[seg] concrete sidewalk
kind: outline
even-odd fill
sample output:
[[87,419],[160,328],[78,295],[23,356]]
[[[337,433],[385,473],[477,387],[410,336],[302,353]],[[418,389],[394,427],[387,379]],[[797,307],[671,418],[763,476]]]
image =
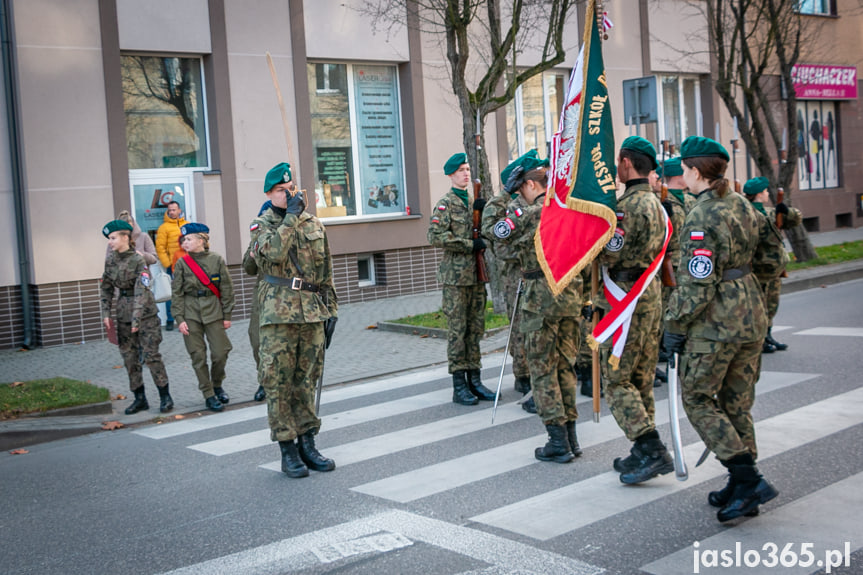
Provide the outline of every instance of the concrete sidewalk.
[[[324,381],[325,386],[365,380],[411,369],[446,363],[446,343],[444,339],[369,329],[378,322],[440,309],[441,292],[437,292],[342,305],[334,338],[326,357]],[[151,409],[128,417],[122,412],[130,402],[127,376],[117,347],[104,341],[23,351],[0,351],[0,380],[7,382],[62,376],[91,382],[110,390],[112,398],[120,394],[128,398],[112,402],[113,413],[99,416],[51,417],[28,417],[0,422],[0,434],[26,432],[42,429],[97,428],[102,421],[113,419],[128,425],[152,420],[159,416],[157,391],[145,367],[145,386]],[[204,404],[180,333],[175,330],[166,333],[160,348],[167,368],[176,414],[204,411]],[[248,320],[235,322],[228,332],[234,348],[228,359],[224,388],[231,398],[230,406],[251,401],[257,386],[256,371],[247,334]],[[863,260],[793,272],[783,282],[783,293],[863,276]],[[863,239],[863,227],[820,234],[810,234],[814,245],[819,246]],[[484,354],[503,349],[508,331],[504,330],[482,340],[481,348]]]

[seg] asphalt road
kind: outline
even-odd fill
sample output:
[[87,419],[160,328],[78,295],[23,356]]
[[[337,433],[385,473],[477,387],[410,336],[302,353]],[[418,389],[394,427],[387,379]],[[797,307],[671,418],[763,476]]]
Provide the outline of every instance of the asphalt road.
[[[463,407],[450,403],[450,384],[444,368],[425,369],[360,384],[327,389],[322,400],[323,427],[317,446],[339,466],[332,472],[294,481],[277,472],[278,448],[269,442],[263,405],[200,418],[96,434],[33,446],[27,455],[0,454],[0,572],[5,574],[168,573],[474,573],[478,574],[529,573],[822,573],[834,562],[850,565],[830,568],[830,573],[863,573],[863,457],[859,446],[863,443],[863,311],[859,302],[863,279],[784,296],[773,334],[791,349],[765,356],[755,409],[761,470],[781,492],[757,517],[719,525],[706,493],[724,485],[724,470],[713,459],[694,469],[702,444],[686,420],[681,421],[691,477],[681,483],[671,474],[634,488],[621,485],[611,467],[613,458],[627,453],[629,445],[605,408],[599,425],[590,421],[590,400],[581,397],[579,435],[585,454],[568,466],[535,461],[532,450],[545,442],[542,422],[519,409],[509,375],[494,427],[490,425],[491,406]],[[662,439],[669,440],[666,386],[657,389],[657,418]],[[485,384],[494,386],[501,355],[485,360]]]

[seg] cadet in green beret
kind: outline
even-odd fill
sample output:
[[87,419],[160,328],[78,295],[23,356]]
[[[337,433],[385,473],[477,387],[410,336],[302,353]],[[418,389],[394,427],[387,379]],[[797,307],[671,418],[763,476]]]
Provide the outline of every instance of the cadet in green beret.
[[[119,349],[125,364],[134,398],[133,403],[124,411],[128,415],[149,409],[142,373],[142,362],[147,365],[160,394],[160,412],[168,412],[175,406],[169,392],[168,379],[159,349],[162,337],[156,304],[150,288],[151,277],[143,257],[135,251],[135,244],[132,238],[133,226],[122,220],[114,220],[105,225],[102,232],[107,239],[112,252],[106,260],[100,288],[102,321],[109,331],[114,325],[112,316],[116,314],[116,330]],[[114,307],[115,287],[119,296]]]
[[450,189],[435,205],[432,211],[427,237],[430,245],[444,250],[437,275],[437,281],[443,285],[442,309],[447,319],[448,328],[447,349],[449,371],[453,378],[453,402],[464,405],[476,405],[479,400],[494,401],[495,393],[482,385],[480,343],[485,327],[486,287],[478,278],[475,254],[487,247],[482,237],[473,238],[472,214],[474,210],[483,211],[485,200],[475,199],[470,191],[471,173],[466,154],[458,153],[450,157],[442,167],[450,182]]
[[[198,223],[188,223],[182,226],[180,243],[187,255],[178,259],[174,267],[174,278],[172,284],[172,309],[198,381],[198,386],[204,398],[207,408],[214,412],[222,411],[230,398],[222,387],[225,376],[226,362],[232,347],[226,331],[231,325],[231,316],[235,301],[232,281],[225,262],[221,256],[209,250],[209,227]],[[209,343],[211,366],[207,366],[207,342]]]
[[[256,365],[256,369],[260,367],[260,353],[259,355],[260,341],[259,302],[257,297],[253,297],[248,329],[247,331]],[[253,293],[257,293],[258,287],[262,277],[262,274],[256,262],[254,248],[254,242],[250,241],[243,258],[242,265],[245,272],[249,275],[255,277],[255,282]],[[254,401],[260,402],[265,400],[267,394],[260,383],[253,397]],[[268,199],[261,207],[259,211],[258,217],[262,216],[266,211],[272,207],[272,203]]]
[[782,269],[776,244],[769,241],[770,233],[765,221],[740,194],[733,193],[725,176],[729,156],[719,143],[705,138],[689,137],[681,146],[684,177],[688,188],[698,194],[696,204],[687,215],[681,236],[680,265],[677,276],[677,287],[669,301],[665,342],[669,353],[680,353],[680,376],[684,407],[691,423],[707,446],[729,471],[728,484],[722,490],[709,493],[708,503],[720,509],[717,516],[720,521],[757,513],[759,505],[776,497],[777,491],[761,475],[755,465],[757,450],[751,410],[760,369],[761,348],[767,329],[767,321],[761,289],[753,272],[777,277]]
[[[632,316],[624,349],[616,366],[612,364],[612,341],[608,340],[600,348],[600,359],[605,398],[619,426],[633,444],[628,457],[615,459],[613,465],[623,483],[636,484],[673,471],[673,462],[655,427],[655,403],[653,390],[661,327],[661,288],[659,278],[654,278],[639,298]],[[658,167],[655,148],[644,138],[632,135],[623,141],[618,156],[617,176],[625,185],[625,190],[617,203],[617,227],[614,235],[599,255],[599,263],[607,269],[608,277],[625,292],[629,292],[661,251],[665,243],[666,223],[662,205],[651,189],[648,178],[650,172]],[[610,311],[611,306],[601,288],[595,306]]]
[[[758,213],[765,217],[775,236],[782,240],[780,229],[784,230],[792,228],[800,224],[802,220],[802,214],[798,209],[789,207],[784,202],[780,202],[774,207],[765,204],[769,201],[768,180],[764,177],[749,179],[743,187],[743,191]],[[788,345],[777,341],[772,335],[773,320],[778,310],[781,288],[781,277],[758,277],[765,297],[766,311],[768,319],[768,329],[762,348],[762,353],[769,353],[786,350]],[[783,249],[782,254],[786,266],[788,261],[787,253]]]
[[271,204],[250,226],[251,248],[260,279],[257,290],[260,330],[258,381],[265,391],[271,440],[278,442],[281,454],[281,471],[292,478],[308,477],[309,469],[325,472],[335,469],[335,462],[317,451],[314,438],[322,425],[315,408],[316,386],[323,373],[324,353],[331,339],[337,322],[338,300],[333,281],[332,260],[325,228],[319,219],[306,211],[305,191],[296,188],[289,163],[280,163],[267,172],[263,190]]
[[534,243],[534,237],[539,224],[548,182],[548,160],[541,160],[534,154],[525,154],[510,164],[504,172],[507,176],[503,193],[507,196],[516,191],[524,203],[510,202],[508,207],[495,218],[483,217],[483,234],[497,242],[511,246],[516,253],[524,287],[519,306],[520,319],[519,328],[524,337],[526,356],[536,410],[546,428],[548,439],[546,446],[535,448],[535,457],[540,460],[567,463],[582,453],[577,440],[575,424],[578,414],[576,404],[576,379],[572,369],[577,357],[582,290],[581,275],[574,278],[561,294],[556,296],[552,293],[539,264]]

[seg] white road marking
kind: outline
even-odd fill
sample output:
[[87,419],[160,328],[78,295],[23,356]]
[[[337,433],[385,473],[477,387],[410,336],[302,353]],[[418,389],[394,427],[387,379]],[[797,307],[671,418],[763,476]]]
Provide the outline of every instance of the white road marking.
[[863,328],[849,327],[820,327],[796,332],[793,335],[833,336],[850,337],[863,337]]

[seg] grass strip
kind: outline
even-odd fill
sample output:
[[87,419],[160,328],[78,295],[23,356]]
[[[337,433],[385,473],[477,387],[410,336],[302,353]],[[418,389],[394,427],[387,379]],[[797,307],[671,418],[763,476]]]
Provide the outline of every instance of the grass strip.
[[[414,315],[392,320],[388,320],[393,323],[446,330],[448,328],[446,318],[441,309],[436,311],[428,313]],[[490,300],[486,302],[485,319],[485,326],[486,330],[490,330],[509,325],[509,319],[503,314],[495,314],[493,311],[493,304]]]
[[0,419],[10,418],[27,413],[42,412],[55,409],[102,402],[110,400],[110,394],[108,390],[89,383],[61,377],[42,379],[11,383],[0,383]]
[[803,269],[855,260],[863,258],[863,240],[848,242],[815,248],[817,257],[811,260],[804,262],[798,262],[794,260],[793,254],[790,254],[792,260],[787,267],[788,271]]

